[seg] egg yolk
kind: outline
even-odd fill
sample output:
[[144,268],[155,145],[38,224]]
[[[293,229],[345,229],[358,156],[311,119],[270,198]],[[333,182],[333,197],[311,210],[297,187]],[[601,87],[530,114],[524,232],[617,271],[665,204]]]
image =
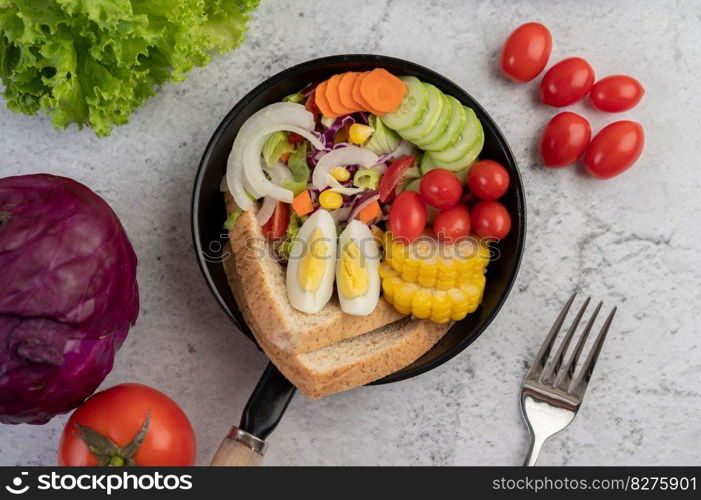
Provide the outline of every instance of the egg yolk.
[[305,291],[314,291],[320,286],[326,267],[329,254],[329,247],[323,236],[322,232],[317,228],[312,235],[307,249],[304,250],[304,255],[299,264],[297,276],[300,287]]
[[343,246],[340,265],[337,275],[337,283],[338,291],[346,298],[351,299],[365,294],[369,287],[369,280],[364,257],[355,241],[349,241]]

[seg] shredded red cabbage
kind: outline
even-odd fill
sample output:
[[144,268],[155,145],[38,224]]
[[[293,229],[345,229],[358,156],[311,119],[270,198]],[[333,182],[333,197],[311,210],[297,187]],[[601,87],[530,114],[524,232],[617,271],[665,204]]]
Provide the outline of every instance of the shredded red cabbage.
[[302,96],[306,97],[312,94],[315,90],[318,85],[318,83],[310,83],[299,92]]

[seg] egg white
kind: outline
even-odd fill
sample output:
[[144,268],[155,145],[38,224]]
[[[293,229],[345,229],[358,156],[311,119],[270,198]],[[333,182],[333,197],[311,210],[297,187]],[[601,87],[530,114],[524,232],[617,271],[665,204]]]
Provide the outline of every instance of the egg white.
[[[308,314],[314,314],[320,311],[329,301],[333,293],[333,287],[335,276],[336,254],[336,225],[334,220],[327,210],[319,209],[304,222],[291,248],[286,274],[286,286],[290,303],[295,309]],[[300,285],[298,278],[299,263],[310,250],[309,243],[317,228],[320,232],[325,241],[327,249],[326,254],[316,256],[323,260],[325,266],[320,284],[315,290],[311,291],[304,290]]]
[[342,262],[342,250],[348,241],[355,241],[365,261],[365,271],[368,277],[368,289],[364,294],[351,299],[347,298],[339,291],[338,295],[341,308],[347,314],[358,316],[365,316],[371,314],[377,306],[380,292],[380,279],[378,270],[380,261],[380,253],[377,242],[368,226],[358,220],[352,220],[338,238],[337,263],[336,271],[337,281]]

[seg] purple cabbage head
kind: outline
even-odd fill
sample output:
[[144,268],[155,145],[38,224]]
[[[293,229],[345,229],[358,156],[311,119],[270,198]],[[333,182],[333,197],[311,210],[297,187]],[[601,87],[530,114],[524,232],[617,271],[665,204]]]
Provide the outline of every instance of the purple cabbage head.
[[112,368],[114,357],[138,315],[139,301],[136,273],[137,257],[117,216],[104,200],[84,185],[66,178],[43,174],[0,178],[0,423],[45,423],[57,414],[71,410],[92,394]]

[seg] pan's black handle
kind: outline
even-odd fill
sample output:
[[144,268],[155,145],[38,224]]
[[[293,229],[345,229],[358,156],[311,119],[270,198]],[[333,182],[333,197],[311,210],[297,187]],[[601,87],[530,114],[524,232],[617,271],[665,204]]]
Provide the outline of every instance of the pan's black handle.
[[279,371],[273,364],[269,363],[255,388],[244,409],[239,428],[261,439],[266,439],[275,428],[281,419],[295,392],[295,388]]
[[265,440],[278,424],[291,400],[295,392],[295,388],[279,371],[273,364],[269,363],[255,388],[244,409],[240,425],[232,427],[228,435],[223,440],[210,465],[226,466],[239,465],[259,465],[267,447]]

